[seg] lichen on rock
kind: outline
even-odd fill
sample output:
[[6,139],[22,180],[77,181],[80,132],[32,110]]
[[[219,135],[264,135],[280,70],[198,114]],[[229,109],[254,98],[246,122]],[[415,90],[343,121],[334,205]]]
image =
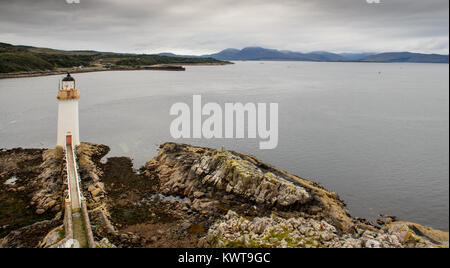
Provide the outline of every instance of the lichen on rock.
[[344,204],[335,193],[330,192],[316,184],[305,180],[273,167],[251,156],[231,151],[217,150],[173,143],[162,144],[158,155],[145,165],[145,172],[154,177],[160,182],[160,191],[164,194],[186,196],[194,200],[200,191],[205,195],[219,200],[228,195],[233,195],[232,199],[263,207],[267,210],[274,209],[312,213],[318,216],[330,218],[338,224],[342,230],[346,231],[350,229],[353,223],[346,210]]
[[211,155],[205,154],[191,167],[191,173],[195,174],[194,176],[202,178],[200,183],[208,185],[213,185],[219,190],[224,190],[228,193],[232,193],[241,196],[257,203],[283,207],[291,206],[297,204],[304,204],[311,201],[311,195],[302,187],[286,180],[270,172],[265,172],[260,168],[230,152],[218,151]]
[[[394,216],[380,222],[381,228],[363,219],[353,218],[338,195],[312,181],[304,179],[269,165],[252,156],[232,151],[218,150],[175,143],[161,144],[159,154],[149,161],[140,170],[135,170],[131,159],[124,157],[113,157],[104,162],[100,161],[109,151],[108,146],[83,143],[76,150],[83,194],[87,200],[89,216],[97,247],[105,248],[124,247],[198,247],[257,248],[266,247],[289,248],[357,248],[448,247],[448,233],[409,222],[399,222]],[[10,233],[0,240],[1,247],[65,247],[61,234],[61,210],[53,220],[45,218],[57,211],[65,190],[63,175],[63,155],[60,149],[34,151],[19,150],[12,151],[0,151],[0,178],[2,183],[14,176],[17,180],[13,184],[0,184],[0,194],[14,201],[24,197],[29,206],[25,210],[33,215],[29,225],[22,223],[16,227],[0,226]]]

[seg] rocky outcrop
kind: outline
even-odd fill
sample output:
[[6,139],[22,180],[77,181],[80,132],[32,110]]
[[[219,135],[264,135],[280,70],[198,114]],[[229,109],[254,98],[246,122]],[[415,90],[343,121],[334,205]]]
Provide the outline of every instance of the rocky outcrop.
[[30,205],[35,206],[37,214],[42,214],[50,210],[54,212],[62,211],[63,198],[63,194],[65,190],[63,178],[64,166],[63,162],[64,154],[62,148],[45,150],[42,155],[43,161],[40,167],[42,170],[36,180],[32,181],[30,185],[35,189],[33,193]]
[[[215,220],[212,224],[204,223],[209,231],[197,242],[200,247],[285,247],[357,248],[448,247],[448,233],[413,224],[396,222],[394,217],[388,219],[389,224],[382,229],[365,220],[351,217],[337,194],[329,191],[317,184],[273,167],[251,156],[231,151],[217,150],[173,143],[162,144],[158,155],[146,164],[142,172],[151,179],[159,182],[159,192],[165,196],[187,197],[190,203],[185,210],[195,213],[209,213]],[[225,210],[225,214],[220,213],[220,209]]]
[[64,225],[61,225],[50,231],[42,240],[37,247],[42,248],[54,248],[58,247],[59,244],[63,244],[65,237],[65,232]]
[[0,151],[0,196],[2,203],[0,206],[0,237],[8,235],[3,241],[2,246],[7,247],[36,247],[39,241],[38,239],[43,232],[48,232],[45,223],[53,219],[61,223],[62,202],[64,190],[62,177],[63,167],[63,154],[61,149],[52,149],[48,150],[40,149],[26,149],[18,148],[16,149]]
[[[104,184],[100,179],[103,175],[102,165],[100,161],[110,150],[108,146],[88,143],[81,143],[81,145],[77,147],[76,152],[80,175],[82,179],[83,194],[87,200],[87,207],[89,211],[89,217],[93,226],[95,227],[94,231],[98,234],[108,234],[117,235],[117,231],[110,221],[110,215],[105,203],[105,188]],[[103,238],[98,236],[97,239],[100,240]]]
[[249,248],[254,247],[258,248],[262,247],[291,248],[403,248],[401,247],[423,248],[448,247],[448,235],[441,237],[444,233],[426,228],[433,234],[438,232],[441,241],[436,241],[420,231],[414,229],[417,224],[394,223],[390,226],[386,226],[383,230],[371,230],[360,228],[354,233],[350,234],[340,234],[335,227],[324,221],[320,221],[309,218],[296,217],[292,218],[285,218],[279,217],[273,214],[270,217],[256,218],[249,220],[230,210],[228,214],[218,221],[210,228],[206,237],[200,241],[199,246],[206,247],[244,247]]
[[404,247],[413,248],[436,247],[442,247],[449,248],[449,233],[438,230],[415,223],[399,221],[395,221],[386,225],[382,227],[381,231],[388,234],[395,235]]
[[[124,157],[113,157],[104,162],[100,161],[109,151],[108,146],[82,143],[76,151],[84,196],[87,200],[88,212],[97,247],[107,248],[122,247],[226,247],[333,248],[413,248],[448,247],[448,233],[409,222],[399,222],[395,217],[386,216],[378,221],[379,227],[363,219],[351,217],[338,195],[313,182],[268,165],[252,156],[236,152],[197,147],[174,143],[161,144],[159,154],[138,170],[134,170],[131,159]],[[14,201],[26,200],[24,211],[32,213],[33,217],[20,225],[13,227],[6,226],[8,234],[0,240],[0,247],[73,247],[63,237],[61,212],[54,216],[64,195],[62,153],[59,149],[31,151],[22,150],[0,152],[0,194]],[[1,210],[12,215],[17,213],[2,205]]]
[[102,170],[99,164],[101,158],[105,156],[109,151],[109,147],[102,145],[96,145],[89,143],[80,143],[82,144],[76,148],[77,162],[79,167],[79,171],[82,179],[82,186],[84,190],[83,192],[86,197],[92,201],[91,203],[101,203],[101,200],[105,197],[105,193],[104,184],[100,180],[100,178],[103,174]]
[[251,204],[259,208],[262,213],[268,213],[273,210],[277,210],[300,214],[301,213],[318,217],[326,218],[337,224],[340,231],[348,231],[354,224],[347,212],[344,204],[335,193],[328,191],[316,184],[270,166],[251,156],[235,152],[195,147],[181,144],[167,143],[162,145],[159,154],[145,165],[145,173],[158,181],[160,186],[159,191],[165,195],[172,195],[185,196],[193,200],[195,206],[202,210],[219,203],[226,206],[239,206],[243,204]]
[[19,229],[11,232],[5,237],[0,245],[0,248],[30,248],[39,246],[40,242],[50,231],[61,223],[59,219],[53,220],[48,220],[36,223]]

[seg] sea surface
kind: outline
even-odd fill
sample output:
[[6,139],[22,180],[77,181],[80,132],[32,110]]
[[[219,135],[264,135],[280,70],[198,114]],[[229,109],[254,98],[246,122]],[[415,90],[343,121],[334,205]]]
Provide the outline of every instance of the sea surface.
[[[106,72],[75,74],[80,92],[80,134],[83,141],[106,144],[112,148],[110,156],[128,156],[134,159],[136,169],[157,154],[158,144],[172,140],[169,128],[174,117],[169,114],[170,107],[178,101],[192,105],[193,94],[201,94],[204,102],[215,102],[222,104],[228,102],[279,103],[279,145],[274,150],[259,150],[259,139],[185,139],[177,141],[191,144],[239,151],[253,155],[280,168],[307,179],[313,180],[336,192],[345,200],[352,215],[374,220],[381,213],[448,231],[449,227],[449,64],[318,63],[308,62],[237,62],[233,65],[219,66],[187,66],[186,72],[150,71]],[[60,76],[0,80],[0,148],[29,147],[54,147],[56,142],[57,112],[56,93]]]

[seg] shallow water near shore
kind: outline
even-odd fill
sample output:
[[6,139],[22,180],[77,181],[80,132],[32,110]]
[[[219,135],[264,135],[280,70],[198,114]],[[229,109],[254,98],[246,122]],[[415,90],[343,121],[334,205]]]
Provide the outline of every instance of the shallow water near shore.
[[[305,62],[237,62],[233,65],[219,66],[187,66],[186,72],[142,71],[107,72],[76,74],[77,86],[81,92],[80,109],[80,134],[83,141],[106,144],[112,148],[110,156],[129,156],[134,158],[136,169],[156,154],[158,145],[166,141],[175,141],[170,137],[169,126],[174,117],[169,116],[170,105],[182,101],[192,106],[192,94],[201,94],[204,102],[230,102],[279,103],[279,146],[273,150],[259,151],[259,140],[201,139],[176,140],[188,144],[233,150],[254,155],[264,161],[294,174],[320,183],[326,188],[336,192],[345,200],[352,215],[374,220],[380,213],[397,216],[401,219],[415,222],[448,231],[449,227],[449,75],[449,65],[438,64],[319,63]],[[53,147],[56,142],[57,107],[56,94],[59,76],[0,80],[0,148],[26,147]]]

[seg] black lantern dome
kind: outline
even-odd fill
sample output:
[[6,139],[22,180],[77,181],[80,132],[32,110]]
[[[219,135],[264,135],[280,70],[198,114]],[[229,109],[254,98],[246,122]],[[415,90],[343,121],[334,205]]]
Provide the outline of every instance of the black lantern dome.
[[75,79],[69,74],[71,73],[67,73],[67,76],[61,81],[66,82],[72,82],[73,81],[74,83]]

